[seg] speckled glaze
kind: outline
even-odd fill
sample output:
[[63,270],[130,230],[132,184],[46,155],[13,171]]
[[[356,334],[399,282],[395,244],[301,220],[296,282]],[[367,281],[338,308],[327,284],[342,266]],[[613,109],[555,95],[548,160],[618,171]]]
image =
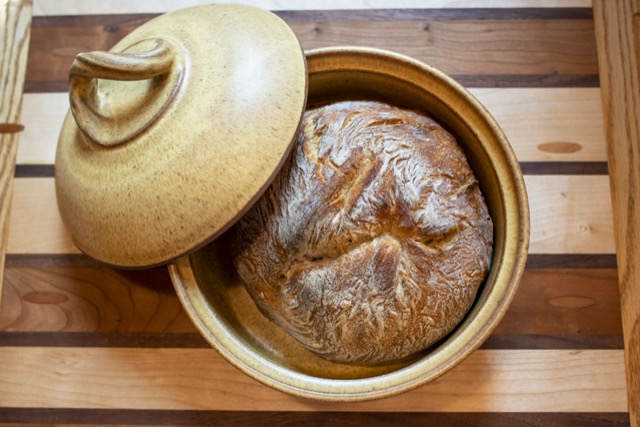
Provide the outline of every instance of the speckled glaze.
[[105,263],[121,267],[143,267],[166,263],[216,238],[251,206],[272,180],[289,152],[306,100],[306,67],[304,55],[292,30],[276,15],[258,8],[236,5],[208,5],[184,9],[161,16],[143,25],[124,38],[109,52],[93,52],[77,56],[70,70],[70,111],[63,124],[57,149],[55,171],[56,193],[61,216],[76,245],[85,253]]
[[432,347],[405,360],[392,364],[366,366],[332,362],[311,354],[278,327],[261,315],[237,277],[229,258],[226,235],[190,255],[180,258],[169,267],[173,282],[185,309],[208,342],[233,364],[250,376],[276,389],[302,397],[333,401],[358,401],[386,397],[408,390],[435,379],[459,363],[486,340],[506,311],[515,293],[525,265],[529,239],[529,211],[525,186],[518,162],[503,132],[482,105],[464,88],[445,74],[427,65],[394,53],[370,49],[345,47],[307,51],[309,79],[308,107],[343,100],[370,99],[421,110],[435,118],[457,137],[478,180],[494,224],[494,253],[489,273],[470,311],[453,332]]

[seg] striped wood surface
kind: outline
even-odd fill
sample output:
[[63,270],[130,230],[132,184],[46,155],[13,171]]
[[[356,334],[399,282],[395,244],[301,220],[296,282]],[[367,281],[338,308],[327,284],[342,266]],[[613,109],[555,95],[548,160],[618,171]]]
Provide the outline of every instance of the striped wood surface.
[[588,1],[512,1],[496,6],[493,1],[475,2],[463,9],[458,2],[442,1],[427,8],[421,1],[352,2],[348,8],[329,2],[305,2],[316,7],[297,8],[298,2],[279,1],[268,4],[294,29],[304,48],[334,45],[364,45],[394,50],[438,66],[468,87],[489,109],[505,129],[523,169],[530,199],[532,226],[530,254],[521,286],[505,318],[481,349],[440,379],[410,392],[381,401],[352,404],[330,404],[300,400],[269,389],[241,374],[206,345],[180,306],[164,267],[143,271],[120,271],[100,266],[77,251],[59,221],[53,187],[53,163],[57,133],[66,109],[66,71],[76,52],[106,49],[130,30],[177,3],[126,2],[132,5],[107,9],[112,2],[36,1],[22,118],[25,127],[19,148],[6,270],[0,310],[0,423],[186,425],[319,425],[323,424],[420,425],[629,425],[616,260],[593,15]]

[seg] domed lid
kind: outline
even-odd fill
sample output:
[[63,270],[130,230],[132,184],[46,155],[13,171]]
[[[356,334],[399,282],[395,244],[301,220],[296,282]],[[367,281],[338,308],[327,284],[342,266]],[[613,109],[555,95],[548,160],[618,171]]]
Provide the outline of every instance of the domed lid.
[[78,55],[70,70],[70,109],[61,128],[56,156],[55,175],[57,200],[61,216],[76,245],[89,256],[118,267],[145,267],[165,263],[200,247],[218,236],[248,210],[270,183],[282,165],[291,147],[306,101],[307,74],[304,54],[292,30],[274,14],[257,8],[237,5],[209,5],[192,7],[163,15],[145,24],[124,38],[109,52],[95,52]]

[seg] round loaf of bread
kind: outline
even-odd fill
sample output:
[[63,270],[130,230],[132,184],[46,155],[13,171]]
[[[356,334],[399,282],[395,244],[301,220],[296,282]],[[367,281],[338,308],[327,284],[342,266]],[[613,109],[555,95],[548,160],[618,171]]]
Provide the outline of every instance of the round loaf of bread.
[[454,137],[432,119],[422,114],[377,102],[352,101],[332,104],[305,113],[293,153],[266,193],[234,227],[231,248],[233,261],[241,280],[261,311],[312,352],[334,361],[370,364],[395,361],[427,348],[445,336],[463,319],[488,271],[492,255],[493,225],[476,179]]

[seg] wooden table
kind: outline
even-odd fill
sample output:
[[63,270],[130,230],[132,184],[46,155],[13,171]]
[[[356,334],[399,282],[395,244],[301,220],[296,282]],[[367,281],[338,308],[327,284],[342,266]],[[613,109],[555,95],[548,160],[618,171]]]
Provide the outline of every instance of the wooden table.
[[23,126],[16,166],[5,275],[0,303],[0,424],[285,425],[427,425],[629,425],[616,250],[592,3],[582,0],[510,0],[498,8],[481,8],[494,2],[478,0],[456,9],[454,1],[432,1],[430,8],[412,9],[413,1],[353,1],[341,12],[339,2],[306,1],[311,10],[299,10],[297,2],[281,1],[259,3],[275,10],[293,28],[304,48],[335,45],[361,45],[395,50],[431,64],[454,76],[484,103],[506,131],[525,174],[531,209],[532,233],[527,268],[512,306],[490,339],[458,367],[432,383],[402,395],[378,401],[349,404],[318,403],[288,396],[257,383],[238,371],[207,346],[181,308],[164,267],[143,271],[120,271],[102,266],[77,252],[60,222],[55,201],[53,167],[57,134],[68,106],[66,74],[76,52],[108,49],[125,34],[162,11],[193,2],[120,2],[117,10],[102,6],[117,3],[43,0],[35,2],[22,115]]

